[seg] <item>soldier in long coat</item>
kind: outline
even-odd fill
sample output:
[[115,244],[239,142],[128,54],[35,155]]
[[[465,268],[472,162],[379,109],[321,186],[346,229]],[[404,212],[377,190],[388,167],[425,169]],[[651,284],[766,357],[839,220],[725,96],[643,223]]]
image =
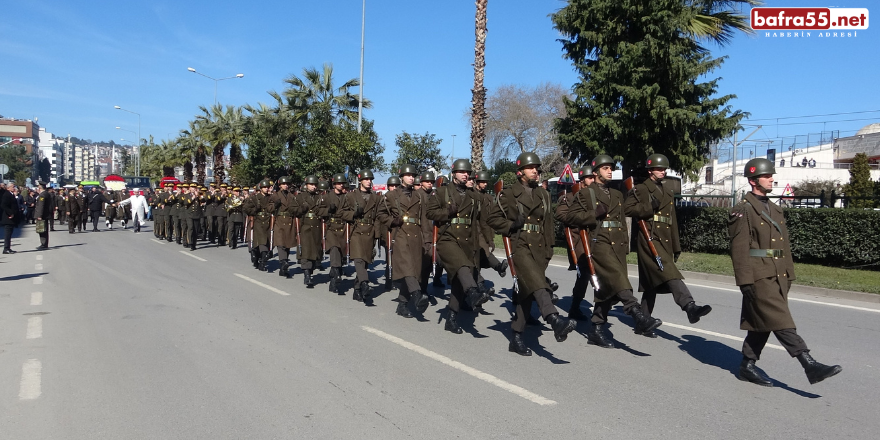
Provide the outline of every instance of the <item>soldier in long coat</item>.
[[231,194],[227,197],[224,208],[227,212],[227,216],[228,222],[226,238],[228,245],[231,249],[237,249],[238,243],[242,233],[242,229],[244,225],[245,217],[242,208],[244,200],[241,195],[241,187],[233,187]]
[[218,246],[225,246],[227,242],[228,214],[225,208],[225,203],[229,195],[229,186],[225,183],[221,183],[219,193],[214,197],[215,209],[214,235]]
[[[388,257],[388,251],[389,247],[388,238],[389,226],[384,222],[379,222],[376,233],[378,240],[378,249],[380,253],[384,249],[386,261]],[[400,177],[396,175],[393,175],[388,178],[386,185],[387,190],[383,195],[383,201],[387,198],[389,194],[398,189],[401,185],[401,181]],[[390,266],[386,263],[385,272],[385,285],[386,289],[391,290],[395,287],[390,277]]]
[[[43,232],[38,233],[40,240],[40,245],[35,249],[40,250],[48,249],[50,226],[49,228],[48,220],[52,214],[52,201],[51,196],[46,189],[46,184],[40,182],[39,187],[39,193],[36,199],[34,215],[38,229],[42,228]],[[39,225],[42,221],[42,227]]]
[[[432,235],[424,236],[424,256],[422,260],[422,267],[420,279],[422,293],[427,295],[430,299],[432,296],[428,290],[428,281],[431,275],[433,261],[433,250]],[[415,191],[422,193],[428,198],[433,197],[434,193],[433,185],[436,179],[434,171],[425,171],[417,178],[418,183]],[[441,280],[439,287],[445,287]]]
[[297,195],[297,201],[300,206],[296,216],[300,218],[300,254],[297,255],[297,259],[304,272],[304,284],[309,288],[314,288],[314,283],[312,277],[314,270],[318,268],[323,259],[322,240],[322,224],[320,207],[321,203],[321,196],[317,190],[318,180],[316,176],[311,175],[306,177],[303,191]]
[[480,273],[480,269],[485,268],[490,268],[496,271],[502,278],[506,276],[508,265],[507,260],[499,260],[494,254],[495,246],[494,242],[495,236],[495,232],[488,224],[488,213],[490,213],[495,200],[493,196],[488,193],[489,175],[488,171],[482,170],[476,173],[475,178],[474,190],[481,203],[480,211],[485,214],[480,216],[479,221],[480,228],[479,241],[480,248],[479,253],[479,265],[477,269],[478,287],[484,292],[490,295],[494,294],[494,289],[487,288],[484,280]]
[[744,169],[744,175],[748,180],[751,190],[732,210],[728,225],[730,238],[731,255],[736,283],[743,294],[740,329],[748,332],[742,347],[743,358],[737,377],[741,380],[764,386],[772,386],[772,382],[756,368],[755,363],[760,357],[771,331],[790,355],[797,358],[803,367],[810,383],[814,384],[839,373],[843,369],[838,365],[828,366],[814,360],[805,342],[798,334],[788,306],[788,293],[795,276],[786,221],[781,208],[770,200],[767,195],[772,191],[775,171],[775,165],[764,157],[749,160]]
[[190,193],[185,200],[188,215],[187,218],[187,226],[189,230],[189,247],[192,252],[196,249],[196,244],[201,234],[201,223],[204,216],[204,208],[206,201],[206,196],[203,194],[198,186],[194,184],[190,186]]
[[339,286],[342,274],[343,258],[346,246],[345,231],[347,223],[343,217],[343,207],[345,199],[345,187],[349,184],[343,173],[336,173],[332,179],[332,189],[322,196],[319,210],[325,224],[325,238],[326,246],[325,253],[329,254],[330,264],[330,277],[329,290],[340,295],[344,294]]
[[108,190],[107,193],[107,197],[110,201],[104,206],[105,226],[112,230],[115,221],[117,217],[117,204],[119,201],[119,197],[116,191]]
[[[586,296],[586,292],[590,281],[590,277],[587,258],[584,247],[579,235],[579,227],[568,223],[568,212],[577,195],[567,192],[560,195],[557,201],[557,207],[554,215],[555,219],[569,229],[577,258],[576,265],[578,272],[572,291],[572,301],[568,311],[568,317],[579,320],[585,320],[589,317],[581,311],[580,307]],[[595,181],[591,165],[585,165],[579,172],[580,185],[585,187],[590,185]]]
[[429,299],[421,289],[422,261],[425,257],[424,248],[425,241],[429,241],[432,234],[432,225],[427,216],[427,194],[414,188],[414,182],[417,171],[416,166],[407,164],[400,167],[399,171],[400,187],[386,194],[381,215],[383,224],[390,228],[391,238],[387,254],[391,259],[390,271],[393,281],[403,280],[402,287],[399,291],[397,314],[406,318],[413,317],[408,305],[413,305],[418,313],[424,313],[429,304]]
[[594,294],[594,308],[591,320],[592,324],[587,343],[606,348],[613,348],[613,344],[604,333],[603,329],[612,306],[618,302],[623,302],[625,312],[633,317],[636,331],[642,333],[652,331],[663,323],[658,319],[646,316],[642,313],[639,301],[635,297],[627,275],[626,255],[629,249],[629,239],[625,220],[622,193],[610,187],[611,176],[616,163],[609,155],[598,155],[591,163],[593,173],[596,177],[595,182],[579,191],[569,209],[565,222],[579,228],[588,228],[591,242],[592,257],[600,287]]
[[382,196],[372,191],[372,183],[374,176],[371,170],[365,169],[358,174],[358,188],[346,194],[342,217],[347,222],[351,223],[350,230],[350,254],[355,266],[356,278],[353,299],[369,303],[371,296],[367,266],[372,263],[374,256],[374,241],[376,233],[375,226],[382,203]]
[[[682,280],[684,279],[675,264],[681,251],[673,190],[663,184],[669,162],[667,157],[661,154],[652,154],[645,162],[650,176],[644,182],[634,186],[627,196],[624,209],[626,215],[633,218],[633,226],[640,220],[644,220],[664,269],[661,270],[650,249],[648,241],[643,233],[638,232],[637,249],[639,277],[639,291],[643,292],[641,306],[643,312],[647,317],[652,315],[657,293],[672,293],[673,299],[686,314],[690,323],[695,323],[712,310],[710,305],[697,306],[689,290]],[[653,331],[641,333],[647,337],[656,337]]]
[[77,226],[80,225],[79,219],[80,213],[81,215],[80,205],[77,200],[78,193],[75,189],[71,189],[65,202],[65,213],[68,223],[68,230],[70,234],[74,234]]
[[269,196],[268,192],[271,185],[268,180],[264,180],[259,183],[259,188],[260,192],[247,198],[243,205],[243,210],[252,220],[251,230],[249,231],[252,237],[251,248],[252,260],[254,267],[262,271],[266,271],[266,263],[268,262],[270,250],[270,234],[271,214]]
[[156,239],[164,239],[165,214],[164,213],[162,202],[166,194],[163,189],[160,187],[156,189],[154,194],[149,200],[151,210],[153,219],[153,232]]
[[536,153],[528,152],[519,155],[517,160],[519,180],[500,192],[489,216],[488,225],[511,241],[513,265],[517,276],[514,289],[516,312],[512,325],[513,335],[508,350],[529,357],[533,352],[525,346],[521,335],[524,331],[533,301],[537,303],[543,319],[553,327],[555,339],[561,343],[576,327],[577,321],[560,316],[551,299],[552,289],[545,274],[552,256],[555,239],[554,224],[549,193],[538,185],[539,169],[541,162]]
[[445,329],[459,335],[463,332],[457,321],[457,316],[464,301],[473,311],[489,299],[488,294],[480,291],[473,273],[478,264],[479,234],[479,221],[481,201],[476,193],[467,189],[467,182],[472,170],[470,162],[465,159],[459,159],[453,162],[452,172],[453,176],[453,184],[436,189],[436,194],[428,200],[427,218],[438,223],[437,253],[439,259],[451,280],[452,287],[451,294],[447,307],[448,313]]
[[296,248],[297,242],[296,226],[294,220],[299,214],[299,205],[296,195],[288,188],[292,180],[289,176],[283,176],[277,181],[281,190],[270,195],[268,209],[274,216],[272,237],[277,250],[280,264],[279,275],[285,277],[290,277],[289,269],[290,265],[289,254],[291,248]]

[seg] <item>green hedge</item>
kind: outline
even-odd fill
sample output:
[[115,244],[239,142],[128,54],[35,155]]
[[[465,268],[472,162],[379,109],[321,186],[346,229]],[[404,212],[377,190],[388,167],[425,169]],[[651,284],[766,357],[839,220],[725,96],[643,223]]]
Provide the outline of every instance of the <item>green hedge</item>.
[[[880,211],[824,208],[826,209],[784,209],[789,230],[793,257],[797,262],[819,264],[828,266],[849,267],[866,265],[865,269],[880,270]],[[723,254],[729,253],[729,242],[727,228],[728,208],[716,208],[682,207],[677,210],[682,249],[686,252],[697,252]]]

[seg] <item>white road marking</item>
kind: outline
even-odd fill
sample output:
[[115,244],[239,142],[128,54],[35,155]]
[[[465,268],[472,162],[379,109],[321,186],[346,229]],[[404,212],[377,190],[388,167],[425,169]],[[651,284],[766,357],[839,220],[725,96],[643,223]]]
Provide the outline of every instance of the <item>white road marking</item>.
[[707,288],[715,290],[728,291],[732,292],[741,293],[742,292],[738,289],[727,288],[712,286],[693,283],[687,283],[688,286],[691,286]]
[[33,283],[34,285],[38,285],[43,284],[43,278],[42,276],[38,276],[38,277],[33,278]]
[[[696,328],[687,326],[664,322],[661,327],[670,327],[704,334],[726,339],[742,342],[744,337],[739,337],[711,331]],[[767,347],[785,351],[785,349],[781,346],[769,343],[764,346]]]
[[285,296],[289,296],[290,294],[281,290],[266,284],[243,275],[235,273],[235,276],[250,282],[278,294]]
[[30,305],[35,306],[37,306],[42,305],[43,301],[43,296],[42,292],[37,291],[32,293]]
[[36,260],[39,261],[43,260],[43,255],[36,255]]
[[557,402],[538,395],[520,387],[500,379],[492,375],[473,368],[422,347],[376,329],[365,326],[361,326],[364,330],[403,347],[437,361],[460,371],[510,392],[534,403],[541,405],[555,405]]
[[200,261],[206,262],[207,260],[197,256],[190,253],[188,253],[192,251],[182,251],[184,250],[180,251],[179,252],[192,258],[196,259]]
[[36,271],[40,271],[43,270],[43,265],[41,263],[37,263],[36,265],[35,263],[35,269]]
[[159,244],[164,244],[162,245],[166,244],[166,242],[155,239],[150,239],[150,240]]
[[38,316],[34,317],[30,317],[28,320],[26,339],[34,339],[41,338],[43,333],[42,326],[42,318]]
[[23,364],[20,384],[19,399],[22,400],[32,400],[41,396],[41,375],[42,365],[40,361],[36,359],[30,359]]
[[822,305],[836,307],[845,308],[863,311],[867,311],[871,312],[880,313],[880,309],[876,309],[854,306],[839,304],[810,300],[798,298],[789,297],[789,301],[796,301]]

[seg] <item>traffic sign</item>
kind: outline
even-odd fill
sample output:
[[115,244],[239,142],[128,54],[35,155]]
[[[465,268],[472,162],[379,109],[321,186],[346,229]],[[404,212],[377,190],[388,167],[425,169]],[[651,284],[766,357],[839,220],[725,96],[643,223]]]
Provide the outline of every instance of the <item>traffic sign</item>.
[[0,164],[0,174],[4,174],[8,172],[9,170],[8,166],[5,164]]
[[782,194],[782,197],[793,197],[794,195],[793,191],[790,184],[791,183],[787,184]]
[[573,173],[570,164],[566,164],[558,182],[562,184],[573,184],[574,180]]

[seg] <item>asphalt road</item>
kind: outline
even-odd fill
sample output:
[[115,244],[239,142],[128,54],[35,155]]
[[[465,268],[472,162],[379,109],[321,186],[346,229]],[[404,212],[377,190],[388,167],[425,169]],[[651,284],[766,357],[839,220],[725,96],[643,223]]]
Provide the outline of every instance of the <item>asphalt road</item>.
[[[397,317],[393,292],[380,294],[371,308],[351,300],[352,278],[345,280],[346,296],[328,293],[326,283],[307,290],[297,267],[292,281],[277,276],[277,261],[268,274],[251,268],[246,249],[213,248],[202,243],[194,253],[174,244],[154,241],[149,224],[140,235],[122,229],[82,234],[52,233],[49,251],[32,251],[39,242],[31,226],[14,243],[18,254],[0,257],[0,439],[19,439],[420,438],[648,438],[653,439],[874,438],[880,429],[878,411],[880,304],[792,295],[791,308],[801,333],[818,361],[843,365],[843,373],[814,386],[808,383],[799,364],[778,347],[767,346],[759,365],[775,382],[775,388],[764,388],[736,380],[743,332],[737,329],[741,296],[734,286],[700,280],[688,284],[698,302],[712,304],[714,312],[692,326],[667,294],[659,297],[654,315],[665,321],[656,340],[632,334],[631,320],[618,311],[610,328],[620,348],[609,350],[586,345],[586,322],[562,344],[556,342],[549,327],[529,327],[525,339],[536,355],[524,358],[507,351],[510,328],[506,292],[512,281],[484,272],[501,293],[485,306],[490,315],[462,314],[463,335],[445,332],[439,316],[445,301],[430,307],[422,320]],[[560,283],[560,308],[567,309],[574,273],[552,265],[547,274]],[[372,273],[374,282],[381,280],[382,263]]]

